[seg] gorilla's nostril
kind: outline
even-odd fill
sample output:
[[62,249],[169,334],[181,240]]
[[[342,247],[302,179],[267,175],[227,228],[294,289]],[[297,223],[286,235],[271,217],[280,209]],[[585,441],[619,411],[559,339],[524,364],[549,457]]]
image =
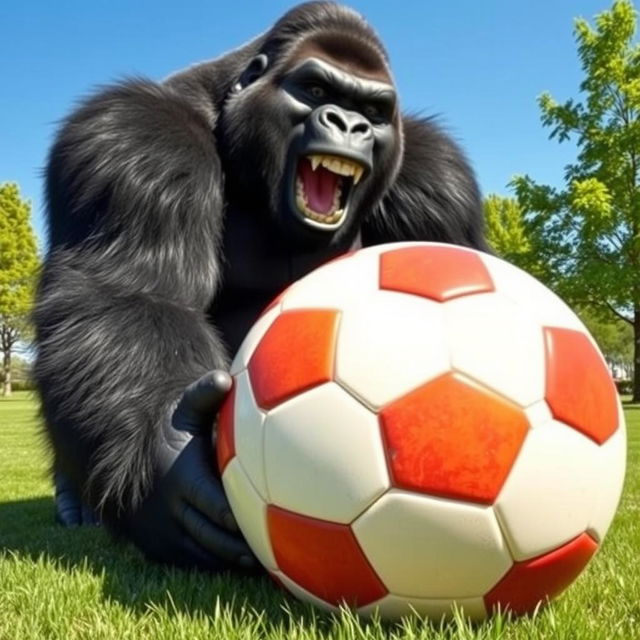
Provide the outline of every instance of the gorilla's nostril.
[[371,130],[371,128],[368,123],[364,122],[361,122],[354,125],[351,130],[351,133],[359,133],[363,135],[364,135],[368,134]]
[[348,128],[347,127],[347,123],[341,118],[339,114],[333,111],[326,112],[326,120],[334,126],[338,128],[341,132],[346,133]]

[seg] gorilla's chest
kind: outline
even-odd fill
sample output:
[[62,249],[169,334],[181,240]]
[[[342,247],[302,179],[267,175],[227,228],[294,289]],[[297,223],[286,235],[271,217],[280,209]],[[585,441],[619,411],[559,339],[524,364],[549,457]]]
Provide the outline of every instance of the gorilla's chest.
[[343,246],[324,247],[310,252],[297,251],[295,247],[288,247],[268,228],[260,224],[256,218],[228,212],[221,250],[223,272],[220,289],[209,311],[211,321],[221,333],[230,357],[234,355],[246,334],[263,309],[290,284],[332,258],[360,245],[360,237],[343,242]]

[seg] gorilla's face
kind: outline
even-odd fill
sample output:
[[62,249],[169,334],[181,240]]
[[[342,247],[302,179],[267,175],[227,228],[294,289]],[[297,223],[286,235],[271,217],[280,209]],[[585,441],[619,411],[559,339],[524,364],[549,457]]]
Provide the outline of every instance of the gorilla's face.
[[272,73],[268,72],[268,59],[262,54],[253,60],[227,104],[223,127],[230,163],[230,172],[227,177],[241,197],[261,200],[287,236],[295,241],[329,243],[354,229],[366,209],[377,203],[395,175],[401,148],[396,92],[387,72],[374,73],[336,60],[315,48],[307,55],[295,56]]

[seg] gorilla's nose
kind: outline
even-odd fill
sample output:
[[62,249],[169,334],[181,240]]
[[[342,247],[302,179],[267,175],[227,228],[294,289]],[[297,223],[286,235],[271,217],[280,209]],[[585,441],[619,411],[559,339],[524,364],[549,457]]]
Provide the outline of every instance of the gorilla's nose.
[[333,105],[327,105],[318,112],[318,120],[320,125],[330,132],[331,137],[338,137],[350,139],[354,142],[364,143],[373,137],[373,131],[371,126],[367,119],[359,113],[351,111],[347,111]]

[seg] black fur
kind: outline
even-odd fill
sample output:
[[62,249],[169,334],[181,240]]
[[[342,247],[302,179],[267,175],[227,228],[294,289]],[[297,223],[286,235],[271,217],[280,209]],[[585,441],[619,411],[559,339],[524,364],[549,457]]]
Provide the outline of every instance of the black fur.
[[[121,528],[121,518],[138,505],[152,486],[159,430],[185,386],[212,368],[225,368],[232,354],[217,328],[218,302],[230,282],[221,278],[230,261],[255,265],[255,279],[259,279],[261,254],[283,252],[264,210],[277,215],[274,185],[280,184],[284,149],[279,141],[278,116],[268,117],[268,109],[257,110],[250,91],[235,93],[243,71],[256,54],[264,52],[270,57],[269,77],[276,81],[292,51],[308,38],[323,34],[342,34],[386,60],[386,53],[374,34],[358,14],[331,3],[319,2],[298,6],[276,23],[272,30],[230,54],[172,76],[161,84],[137,78],[106,89],[85,101],[64,123],[50,154],[47,172],[47,192],[50,248],[38,294],[36,313],[38,353],[35,369],[56,470],[65,473],[114,530]],[[391,157],[383,158],[352,223],[335,244],[334,254],[357,244],[360,229],[364,245],[396,240],[438,240],[483,248],[480,197],[471,170],[455,144],[431,121],[397,117],[397,147]],[[251,241],[229,240],[234,226],[257,229]],[[299,274],[292,273],[270,284],[275,290]],[[304,262],[306,270],[314,266],[314,259]],[[331,255],[321,253],[315,263]]]

